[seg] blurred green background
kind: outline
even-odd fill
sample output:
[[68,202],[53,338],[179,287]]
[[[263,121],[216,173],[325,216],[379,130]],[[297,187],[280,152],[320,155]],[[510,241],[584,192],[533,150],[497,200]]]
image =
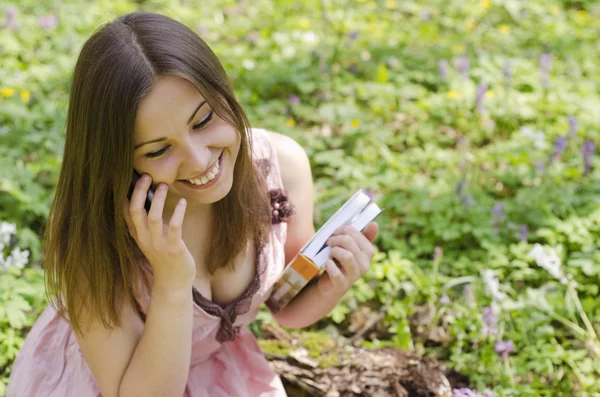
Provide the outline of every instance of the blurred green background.
[[[316,189],[315,223],[318,227],[358,188],[372,189],[385,212],[379,219],[378,251],[369,274],[357,283],[331,315],[312,328],[328,334],[351,336],[368,320],[382,311],[383,317],[364,337],[365,346],[391,345],[433,357],[465,376],[465,383],[482,394],[486,388],[502,396],[600,396],[600,304],[598,297],[600,266],[600,222],[598,154],[600,117],[600,8],[596,1],[586,0],[429,0],[425,1],[393,0],[292,0],[28,1],[0,4],[0,396],[4,396],[11,365],[27,333],[46,303],[40,262],[40,237],[58,177],[71,72],[81,45],[97,27],[119,15],[138,10],[161,12],[193,28],[218,54],[253,125],[290,135],[304,146],[310,158]],[[260,337],[260,323],[272,321],[264,310],[251,328]]]

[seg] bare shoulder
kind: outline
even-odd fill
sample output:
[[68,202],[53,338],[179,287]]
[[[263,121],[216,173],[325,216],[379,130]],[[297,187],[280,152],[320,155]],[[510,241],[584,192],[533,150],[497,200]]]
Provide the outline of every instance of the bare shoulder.
[[286,263],[294,257],[300,249],[314,233],[313,215],[314,197],[314,190],[310,162],[305,150],[299,143],[290,137],[276,132],[267,131],[276,149],[283,186],[287,193],[290,201],[295,206],[296,212],[288,221],[288,229],[285,250]]
[[[294,139],[286,135],[271,131],[267,131],[268,135],[275,146],[282,176],[282,178],[288,180],[298,174],[298,171],[310,172],[310,165],[308,157],[303,147]],[[286,185],[286,181],[284,179],[284,185]]]

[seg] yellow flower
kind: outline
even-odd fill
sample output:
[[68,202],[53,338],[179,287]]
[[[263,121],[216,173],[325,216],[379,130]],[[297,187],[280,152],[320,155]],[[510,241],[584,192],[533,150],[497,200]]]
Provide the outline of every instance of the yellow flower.
[[554,6],[550,8],[550,13],[555,16],[559,14],[560,10],[561,9],[557,6]]
[[583,10],[578,10],[576,13],[577,18],[581,20],[585,20],[587,19],[589,15],[587,11]]
[[467,29],[469,32],[473,30],[475,28],[476,24],[476,22],[474,18],[468,18],[465,22]]
[[368,3],[367,4],[368,8],[372,9],[376,8],[376,6],[375,2],[371,1]]
[[456,99],[460,97],[460,95],[457,91],[451,90],[447,92],[447,98],[452,99]]
[[360,121],[359,120],[353,119],[351,123],[351,126],[354,128],[358,128],[360,124]]
[[306,18],[301,18],[299,21],[299,25],[302,29],[306,30],[310,28],[310,20],[309,20]]
[[15,90],[12,88],[2,88],[0,91],[0,95],[2,95],[2,97],[9,97],[15,94]]
[[460,54],[464,53],[466,49],[464,45],[460,44],[461,45],[455,45],[452,50],[454,54]]
[[362,3],[366,2],[368,0],[357,0],[357,2]]
[[494,94],[493,90],[488,90],[486,93],[487,96],[490,97],[494,97],[495,94]]
[[21,98],[23,102],[24,103],[28,103],[30,99],[30,92],[27,90],[22,90],[20,94]]
[[386,8],[391,9],[395,9],[397,7],[396,2],[396,0],[386,0],[386,4],[385,2]]
[[504,24],[499,26],[499,30],[505,35],[508,35],[511,31],[511,30],[510,26]]
[[481,1],[480,2],[480,6],[481,6],[486,9],[489,9],[492,5],[492,1],[490,0],[483,0]]
[[294,127],[296,124],[294,120],[290,118],[286,120],[286,125],[289,127]]

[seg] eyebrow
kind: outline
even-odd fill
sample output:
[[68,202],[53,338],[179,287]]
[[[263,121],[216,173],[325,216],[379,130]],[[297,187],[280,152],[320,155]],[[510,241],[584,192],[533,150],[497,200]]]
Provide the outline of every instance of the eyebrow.
[[[164,137],[160,137],[134,146],[134,150],[136,150],[142,146],[146,145],[147,144],[154,143],[166,140],[168,138]],[[206,102],[206,99],[199,104],[189,118],[186,124],[190,124],[198,111]]]

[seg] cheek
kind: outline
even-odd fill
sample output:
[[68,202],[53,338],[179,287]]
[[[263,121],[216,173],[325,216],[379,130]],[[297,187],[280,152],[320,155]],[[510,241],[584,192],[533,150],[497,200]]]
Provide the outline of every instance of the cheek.
[[178,173],[179,161],[173,156],[168,156],[170,157],[158,160],[152,160],[145,164],[144,171],[148,173],[152,176],[153,180],[153,185],[162,182],[172,184],[177,178]]

